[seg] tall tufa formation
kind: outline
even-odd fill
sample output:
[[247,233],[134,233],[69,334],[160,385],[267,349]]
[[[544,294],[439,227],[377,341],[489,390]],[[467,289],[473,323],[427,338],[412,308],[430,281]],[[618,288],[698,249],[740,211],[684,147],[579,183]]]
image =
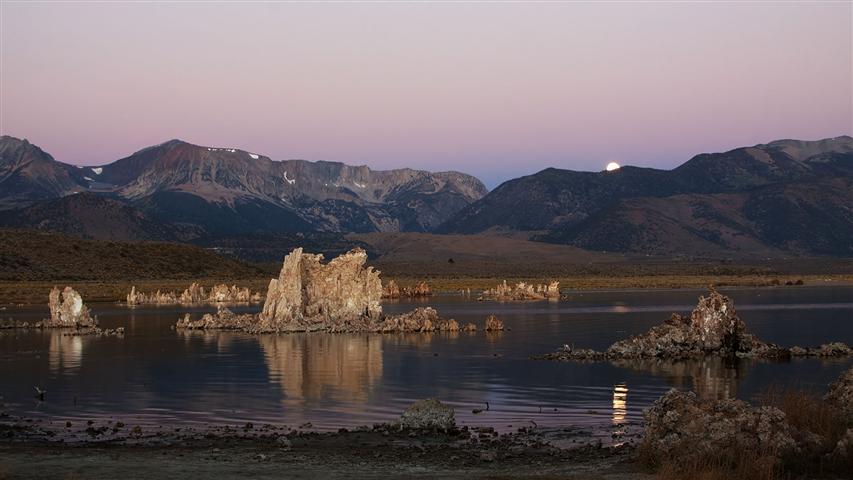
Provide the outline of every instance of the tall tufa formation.
[[70,287],[66,287],[61,292],[58,287],[54,287],[49,294],[50,319],[43,324],[47,327],[93,327],[97,324],[96,320],[91,317],[90,311],[84,304],[81,295]]
[[294,331],[326,328],[331,325],[363,322],[380,319],[382,313],[380,302],[382,288],[379,272],[365,266],[367,255],[364,250],[356,248],[324,264],[322,254],[306,254],[298,247],[285,257],[279,277],[270,281],[266,300],[256,328],[260,331]]
[[690,318],[690,323],[699,349],[706,351],[718,351],[735,352],[740,350],[740,341],[746,331],[746,327],[743,321],[738,317],[732,300],[721,294],[711,287],[709,297],[700,296],[699,301]]

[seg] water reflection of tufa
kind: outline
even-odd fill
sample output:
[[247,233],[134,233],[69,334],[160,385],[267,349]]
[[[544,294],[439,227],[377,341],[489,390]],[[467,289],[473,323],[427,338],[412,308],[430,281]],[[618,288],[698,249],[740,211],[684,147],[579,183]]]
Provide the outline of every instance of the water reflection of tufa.
[[83,349],[83,338],[79,336],[74,336],[64,335],[60,330],[52,330],[50,334],[50,338],[48,350],[48,363],[50,372],[54,374],[66,369],[76,369],[80,367],[82,361]]
[[615,366],[649,373],[666,378],[667,382],[673,386],[684,388],[690,382],[693,391],[702,399],[711,399],[716,400],[736,398],[738,385],[749,362],[743,359],[714,356],[707,356],[702,358],[679,360],[669,360],[650,358],[626,360],[615,360],[611,362]]
[[383,369],[382,347],[383,337],[374,335],[326,335],[292,334],[288,335],[266,335],[258,338],[268,366],[270,379],[280,384],[287,400],[301,403],[305,400],[328,398],[344,402],[366,403],[371,388],[381,380]]
[[239,334],[228,332],[209,331],[199,330],[178,330],[178,333],[185,341],[188,345],[194,339],[199,339],[207,346],[216,346],[217,352],[222,353],[228,351],[232,346]]

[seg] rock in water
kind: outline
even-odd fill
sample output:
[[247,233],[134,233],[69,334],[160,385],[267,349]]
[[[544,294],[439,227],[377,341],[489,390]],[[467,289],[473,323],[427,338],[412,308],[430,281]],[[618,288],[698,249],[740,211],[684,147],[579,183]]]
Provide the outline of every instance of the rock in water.
[[698,348],[704,351],[715,351],[736,352],[740,350],[741,339],[746,330],[744,322],[738,317],[732,300],[728,297],[724,296],[711,287],[709,297],[700,297],[698,304],[691,314],[690,321]]
[[44,323],[44,327],[93,327],[97,324],[96,320],[91,317],[90,310],[84,305],[81,295],[70,287],[66,287],[61,291],[55,286],[49,294],[49,305],[51,318]]
[[235,285],[229,286],[224,284],[214,285],[208,293],[199,283],[194,282],[180,294],[173,291],[167,292],[158,291],[154,293],[147,293],[139,292],[133,287],[127,297],[127,305],[134,305],[152,304],[161,305],[172,305],[176,304],[187,305],[193,305],[211,303],[255,303],[260,302],[261,296],[259,292],[252,293],[249,288],[240,288]]
[[298,247],[285,257],[279,277],[270,281],[266,299],[257,328],[260,332],[312,330],[316,327],[352,322],[357,323],[378,320],[382,313],[380,302],[382,287],[378,272],[371,267],[364,267],[368,256],[364,250],[356,248],[323,265],[323,254],[306,254]]
[[853,366],[846,371],[834,382],[830,386],[825,399],[839,409],[849,420],[853,421]]
[[412,429],[443,430],[449,430],[455,428],[455,414],[453,408],[445,405],[436,399],[424,399],[417,402],[410,406],[402,413],[400,423],[403,428]]
[[189,313],[177,322],[176,328],[180,329],[201,330],[209,329],[216,330],[250,330],[254,328],[257,322],[257,318],[253,315],[249,314],[245,314],[237,315],[227,308],[219,307],[216,314],[205,313],[200,320],[192,320]]
[[485,331],[489,332],[492,331],[504,331],[504,326],[503,322],[494,315],[490,315],[486,318],[485,325]]
[[566,361],[575,360],[611,360],[654,357],[668,359],[679,359],[712,355],[774,358],[798,356],[840,357],[853,354],[853,350],[844,343],[837,342],[822,345],[816,348],[791,347],[790,349],[762,341],[747,333],[745,323],[738,317],[732,300],[711,288],[709,296],[701,298],[689,318],[674,314],[662,324],[654,327],[644,334],[636,335],[614,343],[604,352],[586,349],[576,349],[567,345],[554,353],[533,357],[541,359]]
[[397,283],[393,279],[388,281],[388,282],[383,288],[382,298],[396,299],[401,297],[401,290]]
[[366,329],[384,333],[397,332],[422,332],[445,331],[459,331],[459,323],[452,319],[449,320],[441,318],[436,310],[430,307],[418,307],[412,311],[404,314],[390,316],[386,316],[377,327],[369,327]]
[[383,289],[382,298],[392,299],[403,298],[412,298],[427,297],[432,295],[431,289],[426,282],[420,282],[413,287],[401,287],[393,280],[389,280]]
[[560,298],[559,282],[552,282],[548,284],[541,284],[537,285],[520,282],[514,286],[508,285],[505,280],[494,288],[483,291],[477,300],[517,301],[555,299]]

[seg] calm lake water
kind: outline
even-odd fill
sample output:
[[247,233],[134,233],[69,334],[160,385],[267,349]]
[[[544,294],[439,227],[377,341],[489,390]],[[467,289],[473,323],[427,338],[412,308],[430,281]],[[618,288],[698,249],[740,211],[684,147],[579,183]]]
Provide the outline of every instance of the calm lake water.
[[[505,428],[531,425],[590,428],[642,421],[642,410],[672,386],[694,390],[704,397],[754,398],[771,387],[796,387],[822,392],[853,360],[739,361],[731,364],[716,360],[687,362],[561,363],[528,360],[529,355],[549,352],[564,344],[601,350],[617,340],[659,324],[672,312],[689,313],[702,291],[670,291],[574,292],[566,302],[484,303],[451,296],[384,304],[386,313],[399,313],[420,305],[432,305],[444,316],[481,326],[486,315],[495,313],[513,330],[501,333],[415,334],[304,334],[255,336],[236,333],[177,332],[170,328],[184,311],[201,313],[212,308],[127,308],[111,304],[90,304],[103,327],[126,327],[125,338],[71,337],[48,331],[0,331],[0,395],[11,414],[60,420],[117,419],[129,424],[160,425],[271,423],[296,426],[310,421],[315,429],[337,429],[393,420],[414,400],[434,396],[456,407],[459,422]],[[791,287],[771,289],[727,289],[747,327],[762,339],[784,345],[816,345],[830,341],[853,343],[853,287]],[[0,316],[38,320],[47,315],[47,308],[0,310]],[[45,402],[33,398],[35,384],[48,391]],[[471,411],[488,401],[491,409],[475,416]],[[234,309],[255,312],[259,307]]]

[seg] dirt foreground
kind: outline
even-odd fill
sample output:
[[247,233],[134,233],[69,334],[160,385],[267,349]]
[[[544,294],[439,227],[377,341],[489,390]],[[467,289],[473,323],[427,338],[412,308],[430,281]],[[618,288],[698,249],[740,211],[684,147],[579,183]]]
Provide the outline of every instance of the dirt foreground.
[[386,424],[333,433],[321,433],[267,425],[256,427],[250,424],[241,428],[221,427],[200,430],[184,429],[151,432],[119,425],[84,425],[65,428],[63,433],[41,428],[37,421],[6,418],[0,425],[0,479],[59,478],[87,479],[256,478],[533,478],[609,479],[650,478],[634,460],[633,439],[615,441],[608,446],[580,431],[524,428],[510,434],[499,434],[488,428],[469,429],[465,427],[448,432],[410,431]]

